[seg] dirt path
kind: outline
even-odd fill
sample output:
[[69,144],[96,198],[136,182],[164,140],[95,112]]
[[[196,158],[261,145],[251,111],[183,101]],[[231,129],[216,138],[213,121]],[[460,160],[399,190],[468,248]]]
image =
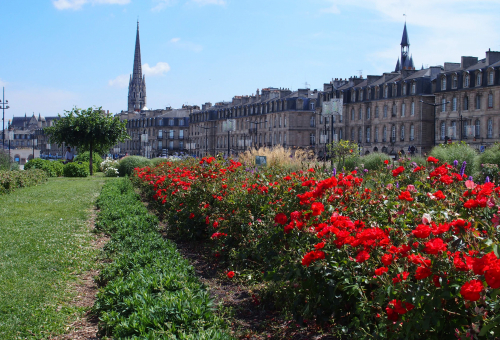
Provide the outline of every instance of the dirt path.
[[223,270],[213,259],[208,245],[200,241],[194,242],[183,242],[172,240],[176,243],[181,254],[190,261],[201,280],[208,288],[214,300],[216,306],[223,306],[223,310],[230,311],[228,315],[223,316],[231,323],[230,327],[232,335],[238,339],[250,339],[257,340],[270,339],[277,340],[281,339],[294,340],[337,340],[334,336],[323,334],[328,331],[312,323],[301,327],[291,320],[286,320],[280,311],[273,308],[273,303],[261,304],[259,286],[247,286],[231,280],[220,274]]
[[[76,281],[68,287],[72,292],[76,292],[76,296],[70,304],[75,307],[81,307],[88,311],[81,317],[66,327],[67,333],[51,339],[55,340],[96,340],[101,338],[97,336],[98,326],[98,319],[90,315],[90,309],[94,304],[98,290],[96,283],[94,281],[94,277],[100,273],[96,269],[80,274]],[[88,223],[88,232],[92,234],[91,246],[95,249],[101,250],[110,239],[102,234],[94,234],[93,231],[95,227],[95,221],[97,210],[93,210]]]

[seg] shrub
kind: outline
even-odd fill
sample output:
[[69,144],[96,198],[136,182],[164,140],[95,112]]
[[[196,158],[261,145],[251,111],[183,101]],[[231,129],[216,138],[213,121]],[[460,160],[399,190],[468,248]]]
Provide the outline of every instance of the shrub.
[[[98,154],[94,152],[93,153],[93,171],[96,172],[100,171],[100,165],[103,161],[102,157]],[[83,152],[75,157],[74,162],[79,162],[77,163],[83,162],[87,162],[87,166],[89,164],[90,160],[90,152]]]
[[436,146],[431,150],[430,155],[438,159],[443,162],[453,165],[453,164],[456,159],[458,162],[458,170],[465,160],[466,164],[465,173],[469,175],[473,173],[476,168],[476,163],[477,151],[464,142],[461,143],[443,144]]
[[27,187],[36,185],[42,183],[46,181],[48,176],[43,170],[37,169],[30,169],[32,170],[20,171],[0,171],[0,194],[5,194],[15,190],[17,188]]
[[10,161],[8,153],[7,153],[2,150],[0,150],[0,171],[9,170],[10,168]]
[[380,153],[376,152],[377,153],[372,153],[364,156],[360,158],[359,163],[364,165],[364,169],[373,170],[380,170],[382,169],[387,165],[383,162],[386,160],[390,161],[390,157],[384,153]]
[[81,164],[73,162],[72,162],[65,165],[63,171],[64,177],[88,177],[90,173],[89,172],[89,164],[86,162],[82,162]]
[[100,163],[100,171],[105,172],[109,167],[118,168],[118,164],[119,162],[114,160],[110,158],[106,158],[103,162]]
[[211,296],[195,275],[193,267],[181,256],[172,242],[161,237],[157,228],[159,222],[157,217],[149,213],[128,181],[122,180],[109,182],[105,185],[97,202],[99,210],[96,227],[112,237],[104,249],[106,255],[111,261],[107,262],[96,280],[101,287],[92,311],[100,317],[99,330],[102,335],[111,336],[116,339],[166,339],[231,340],[230,336],[226,333],[223,321],[213,313]]
[[151,159],[151,166],[154,167],[158,166],[158,165],[168,161],[166,158],[153,158],[155,159]]
[[313,163],[314,155],[312,151],[310,151],[299,149],[292,152],[288,149],[283,148],[280,144],[271,148],[265,147],[257,149],[251,148],[238,156],[240,162],[248,166],[255,166],[255,160],[256,156],[266,156],[267,166],[271,167],[276,166],[284,166],[290,169],[298,169],[308,167]]
[[109,166],[111,167],[107,167],[105,171],[104,169],[104,173],[105,177],[117,177],[119,176],[119,172],[117,168],[113,167]]
[[120,160],[118,168],[119,174],[121,176],[130,175],[132,172],[134,168],[140,168],[148,166],[151,164],[150,160],[144,157],[140,156],[127,156]]
[[53,161],[45,160],[38,158],[29,160],[24,167],[25,170],[34,169],[40,169],[46,172],[49,177],[57,177],[62,176],[63,172],[63,164],[59,161]]

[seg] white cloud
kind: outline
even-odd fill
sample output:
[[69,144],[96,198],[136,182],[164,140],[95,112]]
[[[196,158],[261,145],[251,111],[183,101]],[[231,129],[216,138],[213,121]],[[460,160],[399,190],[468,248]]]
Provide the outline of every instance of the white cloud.
[[[459,62],[462,55],[474,55],[480,58],[484,58],[484,52],[490,47],[497,49],[495,42],[500,40],[499,28],[495,10],[484,10],[500,4],[500,0],[477,0],[473,1],[463,0],[421,0],[417,2],[402,0],[369,0],[348,2],[337,0],[322,0],[332,6],[320,11],[324,13],[340,14],[342,9],[353,8],[378,14],[380,20],[401,23],[401,30],[398,36],[397,45],[373,52],[370,56],[396,61],[399,51],[399,40],[401,36],[404,21],[407,20],[408,32],[411,45],[410,50],[419,69],[422,64],[441,65],[445,62]],[[484,35],[480,32],[489,32]]]
[[77,10],[81,9],[85,4],[90,3],[94,5],[97,4],[112,4],[125,5],[131,2],[129,0],[52,0],[53,5],[59,10],[67,10],[65,9]]
[[226,1],[224,0],[191,0],[191,2],[195,3],[201,6],[208,5],[222,5],[222,6],[226,4]]
[[129,82],[129,76],[127,75],[120,75],[113,79],[108,81],[108,85],[112,87],[124,88],[128,86]]
[[169,7],[174,5],[179,1],[177,0],[154,0],[155,3],[159,3],[154,7],[151,10],[155,12],[163,10],[164,8]]
[[160,76],[169,71],[170,71],[170,67],[168,63],[164,62],[158,62],[155,66],[151,67],[147,64],[148,63],[142,65],[143,71],[145,75],[150,76]]
[[201,52],[203,50],[203,46],[191,42],[185,41],[181,41],[181,38],[175,37],[177,38],[173,38],[169,41],[173,44],[175,44],[175,46],[182,49],[186,49],[197,53]]

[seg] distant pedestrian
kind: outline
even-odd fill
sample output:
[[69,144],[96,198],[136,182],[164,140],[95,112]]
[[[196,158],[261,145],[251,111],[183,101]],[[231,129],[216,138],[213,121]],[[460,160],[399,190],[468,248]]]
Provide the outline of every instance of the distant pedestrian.
[[65,159],[67,159],[62,163],[65,164],[66,164],[70,162],[73,162],[74,155],[71,151],[71,148],[69,147],[67,147],[67,150],[65,155]]

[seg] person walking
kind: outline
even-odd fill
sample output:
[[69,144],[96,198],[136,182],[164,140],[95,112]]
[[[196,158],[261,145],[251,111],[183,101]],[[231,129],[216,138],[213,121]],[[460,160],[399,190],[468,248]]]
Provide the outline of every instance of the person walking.
[[70,162],[73,162],[74,155],[71,151],[71,149],[68,145],[67,150],[65,156],[66,161],[63,162],[63,164],[66,164]]

